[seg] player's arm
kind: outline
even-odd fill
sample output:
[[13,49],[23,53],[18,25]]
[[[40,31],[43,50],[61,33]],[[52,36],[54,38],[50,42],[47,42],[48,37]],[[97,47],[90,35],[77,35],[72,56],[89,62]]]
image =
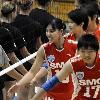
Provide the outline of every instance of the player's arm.
[[43,96],[44,94],[50,90],[56,85],[60,82],[61,82],[69,75],[73,72],[73,70],[71,66],[72,66],[70,62],[71,61],[67,61],[64,66],[61,70],[60,72],[59,72],[49,80],[45,83],[42,85],[42,87],[39,91],[31,100],[40,100]]
[[30,84],[29,95],[28,94],[29,99],[28,97],[29,100],[37,93],[33,92],[33,88],[35,91],[35,86],[37,86],[41,87],[41,85],[45,82],[47,78],[46,78],[48,73],[48,69],[49,65],[47,61],[44,61],[41,68],[34,78],[32,80]]
[[28,94],[29,100],[37,93],[33,92],[33,90],[35,90],[35,86],[37,86],[41,87],[42,84],[46,81],[46,77],[48,72],[46,68],[45,70],[45,67],[42,67],[40,70],[32,80],[30,84],[29,95]]
[[16,84],[11,87],[8,91],[8,95],[11,96],[11,94],[15,92],[20,88],[21,88],[21,86],[29,84],[32,79],[33,79],[36,74],[40,69],[45,57],[43,47],[41,46],[37,53],[36,59],[33,65],[32,64],[32,68],[28,71],[30,72],[26,73],[26,75]]
[[[20,47],[20,52],[23,57],[24,58],[31,55],[25,46],[21,48]],[[33,64],[35,60],[35,57],[29,60],[27,61],[32,64]]]
[[[18,73],[15,69],[12,70],[6,74],[13,78],[17,80],[18,82],[23,76],[22,75]],[[10,65],[9,64],[5,64],[5,68],[9,67]]]
[[48,61],[45,60],[42,65],[41,69],[39,71],[32,80],[30,84],[31,84],[31,85],[36,83],[36,84],[40,83],[38,84],[41,85],[39,84],[44,82],[44,78],[47,76],[48,72],[48,70],[49,66]]
[[[14,52],[11,52],[7,54],[7,55],[12,63],[13,64],[14,64],[20,61],[17,57]],[[27,71],[23,65],[22,64],[20,65],[16,68],[21,74],[25,75],[27,72]]]
[[48,73],[47,69],[43,67],[40,69],[40,70],[32,80],[30,84],[34,84],[39,85],[41,84],[42,77],[43,79]]
[[38,51],[37,54],[35,61],[32,66],[28,73],[18,82],[19,85],[23,85],[29,83],[30,83],[30,82],[34,77],[40,69],[42,64],[44,60],[44,51],[42,46],[41,46]]
[[[2,47],[0,45],[0,47],[2,50],[2,59],[4,59],[4,63],[3,68],[4,69],[10,66],[9,61],[9,59]],[[20,80],[23,76],[20,74],[14,69],[6,74],[10,75],[9,76],[17,80]]]

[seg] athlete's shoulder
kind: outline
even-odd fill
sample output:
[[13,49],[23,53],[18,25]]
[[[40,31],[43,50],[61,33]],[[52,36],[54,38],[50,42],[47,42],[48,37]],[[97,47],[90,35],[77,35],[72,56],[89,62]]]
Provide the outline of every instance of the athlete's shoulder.
[[46,47],[50,46],[54,43],[51,42],[48,42],[46,43],[45,43],[41,46]]
[[80,55],[76,55],[78,56],[75,56],[71,58],[70,57],[70,61],[71,63],[78,62],[82,60],[80,57]]
[[77,45],[78,42],[74,40],[68,39],[68,43]]
[[67,33],[62,37],[67,38],[72,34],[70,32],[68,33]]

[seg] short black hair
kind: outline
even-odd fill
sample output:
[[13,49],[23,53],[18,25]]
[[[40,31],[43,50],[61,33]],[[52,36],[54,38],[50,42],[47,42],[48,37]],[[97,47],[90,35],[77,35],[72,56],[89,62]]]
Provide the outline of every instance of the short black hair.
[[48,5],[46,4],[52,1],[50,0],[35,0],[37,1],[39,5],[44,6]]
[[68,17],[75,23],[78,25],[82,24],[83,22],[83,30],[87,30],[88,24],[88,20],[89,22],[88,16],[86,12],[87,11],[85,11],[82,9],[74,9],[76,10],[72,10],[72,11],[68,13]]
[[95,35],[90,34],[86,34],[84,35],[83,35],[79,38],[77,46],[78,50],[84,47],[84,48],[88,49],[89,47],[96,51],[100,50],[99,49],[99,43],[96,37],[95,36]]
[[87,14],[92,20],[95,15],[98,15],[98,7],[97,3],[93,2],[90,3],[85,5],[82,5],[81,8],[85,11],[86,11]]
[[66,25],[65,24],[61,19],[57,18],[53,19],[48,25],[51,25],[54,30],[58,29],[59,30],[63,29],[64,31],[66,29]]
[[97,0],[77,0],[80,5],[92,3],[90,2],[97,2]]
[[26,2],[16,1],[16,3],[20,8],[21,10],[25,11],[29,9],[30,9],[31,5],[32,7],[33,1],[31,0],[27,0]]
[[3,3],[1,10],[1,12],[4,17],[6,17],[10,14],[16,10],[15,5],[15,4],[9,1],[7,1]]

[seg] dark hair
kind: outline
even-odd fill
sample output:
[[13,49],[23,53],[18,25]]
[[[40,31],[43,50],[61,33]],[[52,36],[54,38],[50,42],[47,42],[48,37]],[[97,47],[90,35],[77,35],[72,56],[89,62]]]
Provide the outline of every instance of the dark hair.
[[92,3],[90,2],[96,2],[96,0],[77,0],[80,5]]
[[97,3],[93,2],[84,6],[81,6],[81,8],[85,11],[86,11],[87,14],[92,20],[94,16],[97,15],[98,15],[98,7]]
[[100,9],[98,3],[98,1],[96,0],[77,0],[79,4],[79,7],[83,7],[81,6],[85,7],[87,5],[93,4],[92,5],[96,11],[96,13],[97,11],[99,16],[100,14]]
[[10,2],[4,2],[3,7],[2,5],[1,11],[2,15],[6,17],[10,14],[15,11],[15,4]]
[[95,35],[90,34],[87,34],[83,35],[79,38],[77,46],[78,50],[83,47],[87,49],[90,47],[94,50],[97,51],[99,50],[99,43],[96,37],[95,36]]
[[22,1],[17,2],[16,0],[16,4],[24,11],[29,10],[27,9],[31,9],[30,8],[33,3],[33,1],[32,0],[28,0],[25,2],[20,2]]
[[35,0],[37,1],[39,5],[44,6],[48,5],[46,4],[52,1],[50,0]]
[[51,25],[54,30],[58,29],[59,30],[63,29],[64,31],[66,29],[66,25],[65,24],[61,19],[56,18],[54,19],[48,24]]
[[68,13],[68,17],[75,23],[78,25],[82,24],[83,22],[83,30],[86,30],[88,26],[88,22],[89,20],[87,14],[86,12],[85,14],[85,11],[81,9],[74,9],[76,10],[72,10],[72,11]]

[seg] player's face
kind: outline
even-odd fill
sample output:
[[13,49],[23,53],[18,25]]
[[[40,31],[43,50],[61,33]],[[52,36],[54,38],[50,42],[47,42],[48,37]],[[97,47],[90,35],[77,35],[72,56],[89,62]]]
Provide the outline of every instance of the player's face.
[[68,27],[70,30],[71,31],[72,31],[73,25],[73,21],[70,19],[68,19]]
[[75,23],[70,19],[68,19],[69,24],[67,25],[69,26],[71,31],[75,34],[76,37],[80,36],[82,31],[83,30],[82,25],[78,25]]
[[46,30],[46,35],[48,38],[50,42],[52,42],[57,43],[60,37],[60,31],[57,29],[54,30],[51,25],[48,25],[47,29]]
[[94,52],[94,50],[90,48],[86,49],[84,48],[80,48],[80,50],[78,52],[81,57],[85,63],[90,64],[90,65],[94,64],[95,58],[96,58],[96,54],[97,54],[95,50]]

